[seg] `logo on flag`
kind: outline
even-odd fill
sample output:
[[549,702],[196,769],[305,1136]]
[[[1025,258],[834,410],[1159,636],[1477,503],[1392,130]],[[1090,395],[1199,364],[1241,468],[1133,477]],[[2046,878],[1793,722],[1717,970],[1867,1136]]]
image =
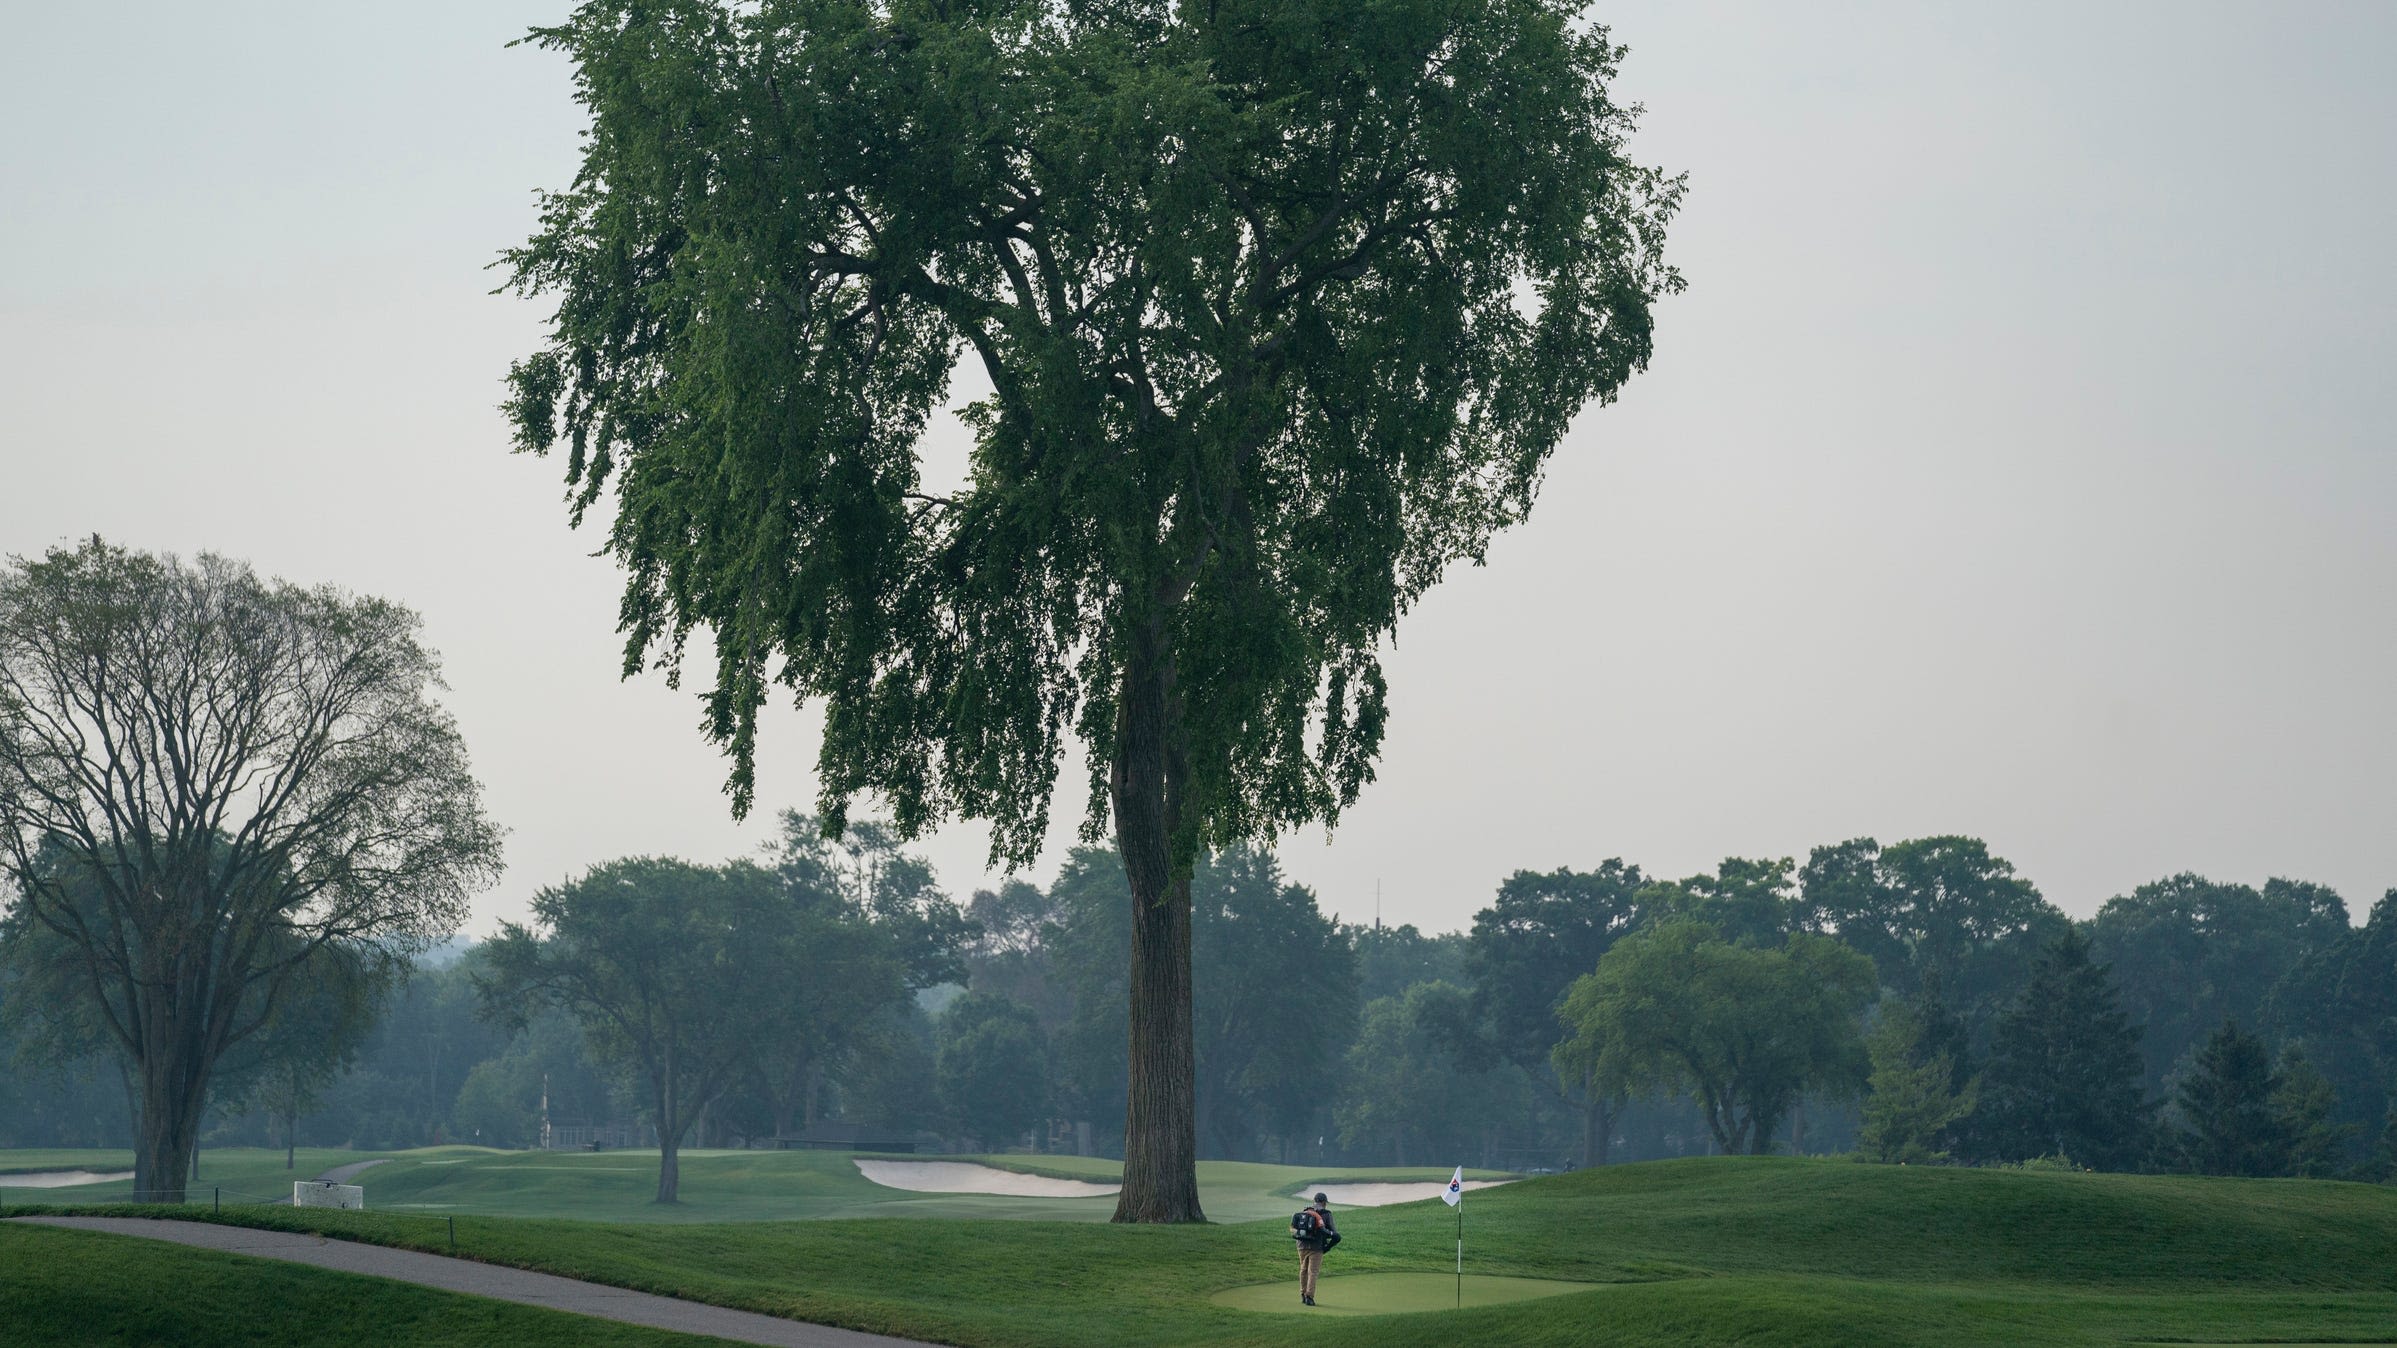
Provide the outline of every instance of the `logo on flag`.
[[1462,1171],[1461,1165],[1456,1168],[1455,1172],[1441,1196],[1443,1201],[1452,1207],[1460,1204],[1462,1191]]

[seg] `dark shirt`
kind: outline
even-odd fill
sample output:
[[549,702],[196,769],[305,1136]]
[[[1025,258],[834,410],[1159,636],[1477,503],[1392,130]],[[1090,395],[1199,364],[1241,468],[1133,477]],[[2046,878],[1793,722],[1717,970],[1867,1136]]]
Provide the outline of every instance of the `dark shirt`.
[[1315,1235],[1301,1240],[1302,1244],[1313,1247],[1320,1247],[1326,1244],[1324,1235],[1336,1232],[1336,1224],[1327,1208],[1317,1205],[1310,1205],[1309,1209],[1316,1214],[1319,1222]]

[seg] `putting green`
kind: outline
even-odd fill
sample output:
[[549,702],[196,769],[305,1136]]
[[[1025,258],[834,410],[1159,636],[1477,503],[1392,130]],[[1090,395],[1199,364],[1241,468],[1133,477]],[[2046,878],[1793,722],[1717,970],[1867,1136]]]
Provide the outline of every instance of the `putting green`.
[[[1386,1272],[1324,1277],[1318,1282],[1316,1307],[1305,1307],[1299,1300],[1296,1272],[1284,1282],[1243,1286],[1216,1293],[1210,1299],[1216,1304],[1249,1311],[1315,1314],[1366,1315],[1452,1310],[1458,1305],[1459,1285],[1454,1273]],[[1493,1305],[1592,1290],[1600,1284],[1467,1274],[1462,1281],[1462,1305],[1469,1307]]]

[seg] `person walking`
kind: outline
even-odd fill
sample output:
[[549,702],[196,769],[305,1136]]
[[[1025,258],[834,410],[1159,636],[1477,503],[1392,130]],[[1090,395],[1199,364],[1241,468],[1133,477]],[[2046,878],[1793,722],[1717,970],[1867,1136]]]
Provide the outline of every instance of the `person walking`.
[[1328,1195],[1319,1191],[1314,1196],[1312,1205],[1295,1214],[1291,1226],[1291,1233],[1297,1243],[1300,1261],[1302,1305],[1315,1306],[1315,1294],[1324,1254],[1341,1239],[1328,1207]]

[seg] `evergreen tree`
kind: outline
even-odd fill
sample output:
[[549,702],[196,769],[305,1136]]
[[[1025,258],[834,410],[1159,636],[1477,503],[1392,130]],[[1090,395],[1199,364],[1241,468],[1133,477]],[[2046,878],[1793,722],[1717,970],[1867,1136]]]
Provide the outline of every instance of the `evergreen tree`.
[[1894,1000],[1887,1004],[1869,1043],[1873,1069],[1859,1136],[1859,1148],[1868,1159],[1884,1163],[1921,1164],[1945,1161],[1950,1153],[1941,1146],[1957,1123],[1975,1111],[1978,1082],[1955,1083],[1955,1057],[1940,1047],[1925,1012],[1910,1003]]
[[2337,1104],[2336,1090],[2326,1076],[2314,1067],[2301,1048],[2293,1046],[2285,1051],[2281,1061],[2281,1084],[2273,1098],[2273,1110],[2289,1143],[2287,1174],[2319,1178],[2337,1174],[2354,1127],[2332,1122]]
[[2178,1101],[2185,1126],[2179,1145],[2189,1167],[2203,1174],[2258,1177],[2289,1173],[2292,1141],[2277,1106],[2284,1077],[2275,1069],[2269,1049],[2259,1038],[2242,1030],[2234,1019],[2226,1018],[2198,1051],[2191,1071],[2179,1086]]
[[2071,928],[2041,950],[2026,986],[1999,1021],[1982,1097],[1987,1126],[1977,1138],[1987,1158],[2017,1160],[2058,1154],[2101,1169],[2127,1167],[2140,1159],[2146,1143],[2151,1109],[2141,1098],[2140,1031],[2120,1009],[2107,966],[2092,961],[2088,937]]

